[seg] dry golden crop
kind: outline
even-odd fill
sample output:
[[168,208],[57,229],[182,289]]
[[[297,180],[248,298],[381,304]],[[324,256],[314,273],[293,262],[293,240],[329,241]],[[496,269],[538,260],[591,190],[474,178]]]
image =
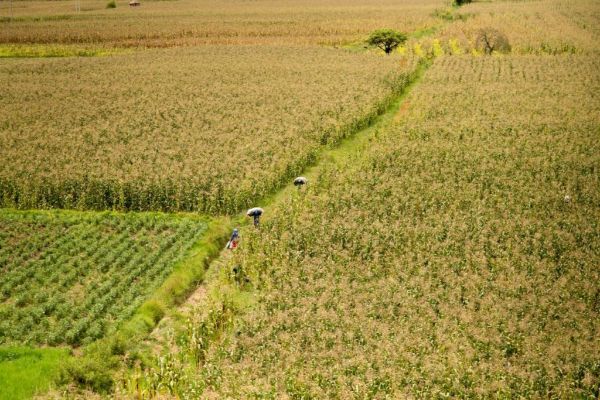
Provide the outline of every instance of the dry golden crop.
[[0,166],[0,202],[3,206],[141,210],[198,210],[208,212],[234,212],[269,193],[312,161],[321,146],[335,142],[364,125],[385,108],[390,97],[407,82],[402,71],[411,69],[411,62],[401,69],[398,58],[324,48],[302,47],[239,46],[158,50],[94,58],[6,60],[0,66],[0,153],[5,161]]
[[95,43],[108,45],[161,47],[213,43],[223,44],[290,43],[315,44],[319,43],[338,44],[360,39],[371,31],[385,26],[409,32],[435,25],[438,21],[432,14],[435,9],[444,5],[445,0],[370,0],[366,1],[318,0],[271,0],[258,2],[241,0],[227,1],[193,0],[167,1],[142,1],[141,7],[129,8],[126,1],[118,1],[118,7],[113,10],[105,9],[106,1],[102,0],[82,1],[82,11],[76,14],[73,1],[13,2],[14,19],[10,21],[7,1],[0,3],[0,43]]
[[[600,345],[598,341],[600,314],[600,253],[599,108],[600,74],[596,57],[449,57],[436,60],[394,119],[343,162],[326,164],[305,193],[300,191],[271,212],[259,230],[244,231],[242,245],[230,263],[231,285],[238,285],[240,273],[249,279],[259,297],[258,305],[234,323],[231,334],[208,350],[204,341],[198,373],[180,376],[171,391],[184,397],[203,392],[205,396],[241,398],[368,398],[595,397],[600,380]],[[178,370],[177,357],[171,354],[164,367]],[[213,315],[200,326],[215,326]],[[227,310],[227,298],[218,310]]]
[[463,49],[469,51],[474,50],[478,31],[482,29],[496,29],[506,34],[512,47],[513,53],[524,54],[598,53],[600,36],[600,3],[592,0],[551,0],[540,2],[474,2],[461,8],[459,14],[463,17],[446,26],[438,37],[443,41],[456,40]]

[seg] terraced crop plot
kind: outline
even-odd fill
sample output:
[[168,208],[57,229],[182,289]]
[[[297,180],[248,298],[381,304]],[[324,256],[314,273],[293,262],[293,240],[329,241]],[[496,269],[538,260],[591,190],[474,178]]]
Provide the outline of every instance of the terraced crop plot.
[[23,212],[0,211],[0,344],[21,343],[54,345],[64,343],[76,345],[98,339],[128,318],[147,296],[160,285],[171,272],[176,262],[186,255],[186,251],[205,231],[207,223],[198,218],[157,216],[153,215],[125,215],[105,213]]
[[149,210],[198,210],[212,213],[237,211],[269,193],[312,161],[320,147],[339,140],[367,122],[384,109],[391,95],[406,83],[406,74],[412,67],[409,60],[401,67],[399,58],[321,48],[270,47],[265,46],[157,50],[109,57],[80,59],[7,60],[0,65],[0,84],[3,88],[0,104],[0,153],[7,162],[0,163],[0,205],[25,208],[47,207],[92,209]]
[[368,398],[596,397],[600,382],[599,311],[600,199],[598,121],[600,78],[595,57],[551,57],[459,58],[438,58],[392,121],[346,161],[331,164],[312,180],[307,193],[298,193],[268,215],[260,231],[243,232],[245,241],[230,264],[248,277],[261,296],[259,304],[236,323],[234,333],[203,355],[205,364],[176,387],[183,394],[199,387],[223,397]]

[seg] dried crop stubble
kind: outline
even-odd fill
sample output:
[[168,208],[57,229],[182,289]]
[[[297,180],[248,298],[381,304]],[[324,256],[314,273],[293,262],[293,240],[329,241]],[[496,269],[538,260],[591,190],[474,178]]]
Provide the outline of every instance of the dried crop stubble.
[[306,194],[298,194],[275,211],[260,231],[248,232],[231,265],[241,265],[261,294],[261,306],[250,312],[236,325],[231,341],[215,347],[202,371],[213,371],[210,379],[204,378],[210,392],[237,397],[280,395],[337,398],[363,398],[373,396],[432,398],[436,396],[473,397],[595,396],[600,379],[599,312],[600,199],[598,129],[600,79],[597,59],[582,57],[510,57],[502,58],[439,58],[408,99],[410,107],[404,121],[388,128],[350,161],[326,168]]
[[4,89],[0,104],[0,152],[6,161],[0,167],[0,198],[3,205],[22,207],[52,207],[94,209],[115,208],[129,210],[198,210],[211,213],[234,212],[267,194],[312,161],[320,146],[337,141],[362,126],[384,109],[394,92],[406,84],[412,62],[401,69],[397,58],[319,48],[244,46],[151,51],[96,59],[9,60],[0,66],[0,78]]

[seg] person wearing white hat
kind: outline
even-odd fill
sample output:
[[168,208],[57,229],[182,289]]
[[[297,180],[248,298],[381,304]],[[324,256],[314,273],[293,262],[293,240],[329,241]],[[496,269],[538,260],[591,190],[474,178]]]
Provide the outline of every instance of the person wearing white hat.
[[255,207],[250,209],[247,212],[247,216],[252,217],[253,217],[254,226],[258,228],[260,216],[262,215],[264,211],[261,207]]
[[295,178],[294,182],[293,182],[295,186],[299,188],[306,184],[307,183],[307,179],[304,177],[300,176],[300,177]]

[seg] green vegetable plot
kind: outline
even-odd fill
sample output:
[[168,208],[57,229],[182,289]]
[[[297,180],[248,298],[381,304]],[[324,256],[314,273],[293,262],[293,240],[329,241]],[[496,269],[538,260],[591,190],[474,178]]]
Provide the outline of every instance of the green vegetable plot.
[[199,239],[206,229],[206,221],[197,217],[168,217],[158,214],[134,214],[55,212],[26,212],[0,211],[0,343],[24,343],[56,345],[63,343],[74,345],[85,344],[101,337],[130,316],[146,297],[165,280],[177,260],[181,259],[192,244]]

